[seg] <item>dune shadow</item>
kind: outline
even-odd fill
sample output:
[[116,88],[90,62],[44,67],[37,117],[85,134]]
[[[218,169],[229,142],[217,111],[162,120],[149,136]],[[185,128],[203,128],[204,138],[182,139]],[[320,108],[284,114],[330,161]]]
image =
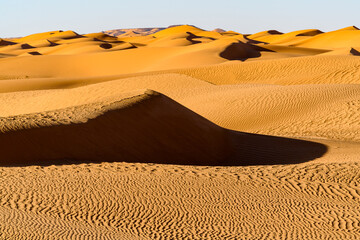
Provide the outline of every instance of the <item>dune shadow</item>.
[[42,54],[36,51],[32,52],[28,52],[28,54],[33,55],[42,55]]
[[111,49],[113,47],[112,44],[108,43],[103,43],[99,45],[101,48],[106,49]]
[[264,45],[268,44],[269,44],[269,43],[261,41],[256,40],[249,38],[249,35],[244,35],[244,37],[248,42],[246,43],[251,44],[266,44]]
[[0,46],[8,46],[17,44],[17,43],[9,41],[2,39],[0,39]]
[[267,165],[274,165],[297,164],[313,160],[322,156],[326,153],[328,149],[326,145],[310,141],[290,138],[265,135],[240,132],[229,130],[230,144],[229,157],[218,165],[231,166]]
[[49,43],[49,47],[52,47],[60,45],[56,43],[49,40],[47,40]]
[[191,44],[197,44],[202,42],[200,41],[195,40],[193,39],[199,38],[201,37],[199,37],[194,34],[190,32],[185,32],[189,35],[186,37],[186,41],[187,39],[190,43],[191,41]]
[[62,39],[69,40],[81,38],[86,38],[86,37],[82,35],[75,32],[73,32],[74,35],[63,37],[62,38]]
[[[83,106],[72,108],[5,118],[0,119],[2,128],[0,135],[0,166],[57,165],[108,162],[133,162],[182,165],[217,166],[239,166],[285,164],[294,164],[313,160],[322,156],[327,152],[327,147],[322,144],[309,141],[239,132],[222,128],[164,95],[154,92],[147,91],[144,95],[134,97],[125,104],[121,101],[102,106],[100,114],[96,114],[97,108]],[[54,120],[61,116],[66,116],[71,119],[78,115],[84,114],[84,110],[91,115],[86,121],[77,121],[73,123],[64,123],[54,124]],[[13,127],[15,123],[22,123],[25,128],[4,131]]]
[[227,47],[224,51],[220,53],[220,57],[221,57],[228,60],[237,60],[244,61],[250,58],[257,58],[261,56],[261,52],[265,51],[266,52],[274,52],[274,51],[254,45],[253,45],[249,43],[237,42],[238,43],[233,43]]
[[315,36],[323,33],[325,33],[319,30],[312,30],[314,31],[310,31],[303,33],[298,34],[295,36]]
[[281,35],[285,33],[275,30],[268,30],[267,32],[271,35]]
[[360,52],[357,50],[353,48],[351,48],[350,53],[355,56],[360,56]]
[[23,49],[29,49],[36,48],[26,43],[24,44],[22,44],[21,47]]
[[[117,156],[109,157],[107,153],[102,157],[100,153],[100,160],[99,155],[92,159],[91,156],[84,158],[76,158],[72,157],[68,158],[52,159],[35,159],[17,162],[1,161],[0,166],[7,167],[38,166],[64,165],[97,163],[106,162],[132,162],[143,163],[166,164],[184,165],[207,166],[250,166],[273,165],[283,165],[304,163],[322,157],[328,150],[327,146],[320,143],[304,140],[264,135],[233,131],[229,130],[230,143],[227,143],[226,150],[223,154],[223,158],[216,161],[207,161],[206,157],[194,155],[194,157],[204,159],[197,159],[194,163],[192,159],[178,159],[174,160],[170,157],[164,159],[151,157],[136,160],[124,158],[120,158]],[[185,147],[182,151],[189,151]],[[99,149],[101,152],[101,145],[99,145]]]
[[356,27],[358,26],[353,25],[352,28],[356,30],[360,30],[360,28]]

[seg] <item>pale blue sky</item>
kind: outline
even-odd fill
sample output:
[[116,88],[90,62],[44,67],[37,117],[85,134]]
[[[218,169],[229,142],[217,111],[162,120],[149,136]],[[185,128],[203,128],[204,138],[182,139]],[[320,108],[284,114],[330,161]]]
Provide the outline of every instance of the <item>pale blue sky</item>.
[[253,33],[264,30],[273,29],[286,32],[306,28],[318,28],[323,31],[327,31],[353,25],[360,25],[360,0],[244,0],[131,0],[124,1],[119,0],[0,0],[0,37],[11,37],[22,36],[34,33],[55,30],[73,30],[79,33],[87,33],[120,28],[145,27],[164,27],[174,24],[191,24],[206,29],[211,30],[218,27],[243,33]]

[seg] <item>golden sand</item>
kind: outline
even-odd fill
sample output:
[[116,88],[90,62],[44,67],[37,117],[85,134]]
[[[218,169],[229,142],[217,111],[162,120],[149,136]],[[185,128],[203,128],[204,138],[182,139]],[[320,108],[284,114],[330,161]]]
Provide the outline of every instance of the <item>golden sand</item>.
[[330,32],[309,29],[285,33],[271,30],[249,35],[219,29],[208,31],[192,26],[184,25],[163,29],[130,29],[80,35],[72,31],[54,31],[13,39],[0,39],[0,239],[358,239],[360,232],[360,30],[353,26]]

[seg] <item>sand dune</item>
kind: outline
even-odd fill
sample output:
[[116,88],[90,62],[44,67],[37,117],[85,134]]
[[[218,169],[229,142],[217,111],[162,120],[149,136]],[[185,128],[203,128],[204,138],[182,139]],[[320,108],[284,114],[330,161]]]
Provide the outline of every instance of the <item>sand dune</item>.
[[276,30],[266,30],[268,31],[264,31],[253,34],[250,34],[248,37],[252,39],[254,39],[265,36],[272,35],[282,35],[283,33]]
[[359,28],[355,26],[350,26],[343,28],[337,30],[335,31],[349,30],[359,30]]
[[[2,146],[9,149],[2,158],[5,164],[14,163],[26,164],[35,161],[43,161],[46,165],[46,160],[58,160],[65,159],[99,161],[121,161],[140,162],[145,161],[162,163],[166,161],[173,163],[214,165],[225,157],[226,137],[224,131],[194,113],[176,104],[169,99],[154,92],[148,91],[143,94],[132,96],[116,102],[74,107],[55,111],[29,115],[18,115],[18,117],[10,117],[11,121],[3,117],[1,126],[2,136]],[[16,151],[16,142],[22,142],[23,148],[28,150],[22,152]]]
[[228,84],[239,84],[243,83],[258,84],[298,85],[305,84],[336,84],[348,83],[359,84],[359,73],[360,58],[357,56],[340,55],[336,56],[325,56],[321,54],[317,56],[285,58],[251,62],[249,61],[242,64],[235,62],[231,62],[210,66],[204,66],[185,69],[173,70],[169,71],[183,74],[219,85]]
[[[228,131],[217,126],[166,97],[153,91],[147,91],[143,94],[131,95],[114,102],[107,102],[70,107],[53,111],[5,117],[2,118],[1,129],[2,134],[0,140],[2,146],[7,150],[1,157],[1,164],[48,164],[54,161],[59,163],[64,159],[79,161],[109,161],[148,162],[199,165],[253,165],[288,162],[290,155],[294,163],[319,157],[326,152],[326,147],[321,144],[303,141],[242,133],[233,131]],[[18,141],[22,143],[22,147],[25,151],[16,151]],[[298,156],[304,150],[309,151],[307,155]],[[281,146],[281,150],[272,148],[274,144]]]
[[298,30],[286,33],[270,30],[252,34],[246,34],[218,29],[207,31],[191,25],[177,25],[166,28],[120,29],[82,35],[72,31],[53,31],[0,41],[0,239],[79,239],[83,238],[102,239],[355,239],[359,236],[360,190],[358,182],[360,154],[360,61],[359,28],[352,26],[329,32],[313,29]]
[[259,34],[250,35],[249,38],[259,41],[274,44],[282,44],[291,45],[297,42],[319,34],[323,32],[317,29],[308,29],[306,30],[300,30],[287,33],[283,34],[280,34],[279,32],[271,30],[269,31],[263,32],[257,33]]
[[359,30],[353,31],[355,30],[340,30],[338,31],[330,32],[318,35],[312,38],[302,42],[301,42],[295,45],[299,46],[315,48],[320,48],[333,49],[345,47],[357,47],[359,44],[360,35],[360,31]]

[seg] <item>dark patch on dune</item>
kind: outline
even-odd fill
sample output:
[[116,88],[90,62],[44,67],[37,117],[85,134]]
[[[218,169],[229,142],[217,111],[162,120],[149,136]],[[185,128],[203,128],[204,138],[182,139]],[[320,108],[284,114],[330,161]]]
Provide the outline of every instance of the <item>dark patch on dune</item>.
[[128,42],[133,46],[125,49],[135,48],[142,47],[146,46],[146,44],[140,43],[132,43]]
[[32,52],[28,52],[28,54],[33,55],[42,55],[42,54],[36,51]]
[[327,151],[327,147],[322,144],[309,141],[288,138],[246,133],[234,131],[230,131],[231,147],[231,155],[223,165],[235,166],[238,165],[246,166],[253,165],[265,165],[288,164],[295,164],[304,162],[318,158],[324,155]]
[[8,46],[18,44],[16,43],[2,39],[0,39],[0,46]]
[[256,58],[261,56],[261,52],[263,51],[270,52],[274,52],[274,51],[254,45],[248,43],[238,42],[239,43],[234,43],[227,47],[224,51],[220,53],[220,56],[228,60],[239,60],[244,61],[250,58]]
[[[203,37],[201,37],[196,35],[190,32],[185,32],[189,35],[186,38],[186,40],[190,41],[193,44],[203,43],[200,41],[194,39],[201,38]],[[206,37],[206,38],[211,40],[215,40],[215,39],[210,37]]]
[[269,44],[269,43],[256,40],[254,40],[247,37],[251,35],[243,35],[244,37],[248,42],[246,43],[253,44]]
[[[41,165],[113,161],[190,165],[235,166],[297,163],[312,160],[322,156],[327,150],[327,146],[317,143],[292,139],[229,131],[218,126],[167,97],[161,94],[149,90],[146,93],[129,99],[102,106],[103,112],[97,115],[93,115],[86,121],[68,124],[54,124],[51,119],[56,119],[56,114],[63,115],[66,109],[61,112],[49,112],[16,117],[2,118],[2,133],[0,133],[0,144],[1,148],[0,165],[6,166],[19,165]],[[11,129],[12,122],[20,121],[26,126],[22,129]],[[76,114],[76,108],[70,108],[69,113]],[[39,121],[39,123],[29,123],[25,121]],[[51,123],[44,127],[44,122]],[[5,125],[9,123],[10,129]],[[124,102],[129,101],[124,106]]]
[[23,49],[29,49],[36,48],[28,44],[22,44],[21,47]]
[[185,32],[189,35],[186,37],[186,40],[190,41],[192,44],[197,44],[202,42],[200,41],[195,40],[193,39],[200,38],[194,34],[190,32]]
[[103,43],[99,45],[101,48],[106,49],[111,49],[113,46],[111,44],[107,43]]
[[353,48],[351,48],[350,52],[351,54],[356,56],[360,56],[360,52],[357,50]]
[[[137,45],[133,43],[130,43],[131,46],[126,48],[123,48],[123,50],[130,49],[138,48],[139,47],[143,47],[138,45]],[[145,46],[146,46],[146,45],[145,44]]]
[[60,45],[56,43],[49,40],[47,40],[49,43],[50,44],[49,47],[57,46]]
[[306,32],[299,34],[295,35],[297,36],[315,36],[323,33],[322,31],[318,30],[313,30],[311,31]]
[[71,32],[74,34],[73,36],[63,37],[63,39],[67,39],[67,40],[80,38],[84,38],[86,37],[75,32]]
[[268,30],[267,32],[272,35],[282,35],[283,33],[276,30]]
[[117,44],[122,43],[127,43],[125,41],[117,40],[108,40],[104,41],[100,40],[100,41],[105,42]]

